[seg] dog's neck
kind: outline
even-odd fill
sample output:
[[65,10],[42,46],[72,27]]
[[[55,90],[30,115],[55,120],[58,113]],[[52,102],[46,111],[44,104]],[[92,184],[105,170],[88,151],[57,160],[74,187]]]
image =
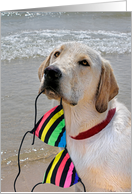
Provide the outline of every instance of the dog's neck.
[[108,112],[113,106],[111,105],[114,103],[110,102],[109,101],[108,109],[103,113],[99,113],[95,108],[94,102],[91,102],[87,103],[87,104],[82,101],[75,106],[71,106],[64,102],[63,103],[64,111],[66,126],[67,135],[72,136],[76,136],[80,133],[85,131],[95,126],[100,123],[104,120],[106,119]]

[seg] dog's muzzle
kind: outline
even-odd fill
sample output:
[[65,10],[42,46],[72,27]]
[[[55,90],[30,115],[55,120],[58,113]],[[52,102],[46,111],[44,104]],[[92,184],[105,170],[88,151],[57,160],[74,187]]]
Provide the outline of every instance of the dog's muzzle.
[[60,87],[59,89],[60,84],[60,80],[62,76],[62,73],[59,68],[53,65],[51,66],[47,66],[49,67],[45,68],[44,73],[44,88],[51,91],[55,92],[57,95],[60,91]]
[[61,79],[63,75],[62,74],[61,70],[57,67],[54,65],[52,65],[45,68],[44,73],[44,83],[41,87],[39,91],[40,93],[43,89],[44,91],[44,93],[49,97],[47,98],[54,99],[63,98],[63,100],[73,106],[77,105],[77,103],[72,101],[67,100],[63,94],[61,89],[60,82],[62,81]]

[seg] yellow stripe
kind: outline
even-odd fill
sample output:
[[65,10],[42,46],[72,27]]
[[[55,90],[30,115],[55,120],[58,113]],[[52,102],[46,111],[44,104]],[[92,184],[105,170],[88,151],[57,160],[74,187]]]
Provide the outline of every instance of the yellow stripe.
[[45,182],[47,183],[51,183],[51,177],[54,169],[56,165],[60,159],[60,157],[61,157],[63,152],[65,151],[63,150],[60,152],[59,153],[55,158],[53,163],[47,176],[47,178]]
[[62,109],[54,115],[50,120],[45,127],[41,136],[41,139],[44,143],[45,137],[49,129],[53,124],[60,116],[64,114],[63,109]]

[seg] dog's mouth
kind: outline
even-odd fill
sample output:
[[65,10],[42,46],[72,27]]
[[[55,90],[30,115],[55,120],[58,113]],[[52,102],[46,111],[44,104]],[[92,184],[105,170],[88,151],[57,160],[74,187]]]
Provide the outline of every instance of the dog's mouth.
[[60,88],[59,91],[55,90],[52,86],[48,86],[44,85],[40,87],[39,92],[40,94],[43,90],[43,94],[45,94],[46,95],[48,99],[52,99],[59,100],[62,98],[65,103],[70,105],[73,106],[77,105],[77,103],[71,100],[67,100],[69,99],[65,98],[65,95],[60,92]]
[[72,106],[78,105],[76,104],[78,103],[71,102],[67,100],[64,96],[60,94],[55,90],[51,87],[49,86],[50,87],[40,88],[39,91],[40,94],[43,90],[43,94],[44,94],[49,98],[47,99],[51,99],[60,100],[62,97],[63,101],[66,101],[64,102]]
[[45,89],[45,93],[48,98],[51,99],[55,99],[58,100],[56,99],[61,98],[60,94],[55,90],[51,87],[46,87]]
[[44,94],[50,99],[56,99],[56,100],[60,98],[61,98],[61,96],[55,89],[50,86],[46,86],[48,87],[42,87],[39,89],[39,93],[43,91],[43,95]]

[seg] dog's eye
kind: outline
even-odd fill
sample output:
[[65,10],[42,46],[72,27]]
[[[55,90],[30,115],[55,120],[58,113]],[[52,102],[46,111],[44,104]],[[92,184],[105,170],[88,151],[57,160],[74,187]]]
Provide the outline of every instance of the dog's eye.
[[60,55],[60,52],[58,51],[54,53],[54,56],[57,57]]
[[88,60],[86,60],[79,61],[79,64],[85,66],[90,66],[88,62],[86,61]]

